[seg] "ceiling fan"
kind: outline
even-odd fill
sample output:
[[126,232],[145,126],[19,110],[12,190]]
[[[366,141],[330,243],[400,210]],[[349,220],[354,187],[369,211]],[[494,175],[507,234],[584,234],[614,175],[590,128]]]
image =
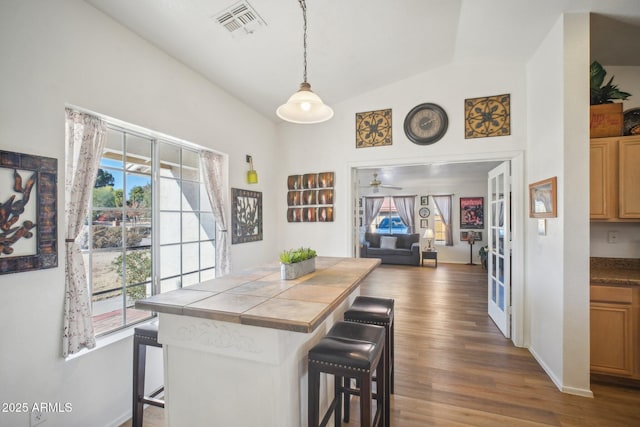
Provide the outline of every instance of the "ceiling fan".
[[403,188],[401,187],[383,184],[380,180],[377,179],[378,174],[377,173],[373,173],[373,179],[369,184],[372,189],[372,193],[377,193],[379,190],[379,188],[386,188],[391,189],[400,190]]

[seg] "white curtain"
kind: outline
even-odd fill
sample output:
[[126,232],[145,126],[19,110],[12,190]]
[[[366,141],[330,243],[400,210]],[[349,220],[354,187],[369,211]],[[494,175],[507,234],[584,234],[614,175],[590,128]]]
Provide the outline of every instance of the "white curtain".
[[365,197],[365,231],[369,231],[369,228],[374,219],[376,218],[384,202],[384,197]]
[[445,195],[443,196],[433,196],[433,199],[436,206],[441,215],[443,223],[445,227],[445,246],[453,246],[453,234],[451,225],[452,219],[452,195]]
[[216,222],[217,231],[216,242],[216,263],[215,267],[216,277],[224,276],[230,272],[230,244],[228,236],[228,221],[226,215],[228,204],[225,196],[226,192],[223,174],[225,163],[225,157],[220,154],[204,150],[200,152],[200,162],[204,175],[205,186]]
[[65,246],[66,257],[65,262],[65,287],[63,344],[62,353],[64,357],[77,352],[84,348],[95,348],[95,340],[92,321],[92,310],[83,258],[79,246],[75,241],[83,226],[87,214],[87,210],[106,138],[106,126],[102,119],[66,108],[66,141],[65,216],[67,220]]
[[415,227],[414,215],[415,203],[415,196],[393,196],[394,203],[399,216],[403,222],[407,227],[407,233],[414,233]]

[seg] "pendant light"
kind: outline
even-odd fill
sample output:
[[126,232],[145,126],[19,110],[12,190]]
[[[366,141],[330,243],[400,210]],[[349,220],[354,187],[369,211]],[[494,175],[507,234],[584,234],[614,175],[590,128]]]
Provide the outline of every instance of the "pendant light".
[[298,0],[303,13],[304,33],[303,41],[304,53],[304,80],[301,84],[299,90],[290,97],[286,103],[282,105],[276,110],[276,114],[282,119],[293,123],[304,124],[309,124],[320,123],[328,120],[333,117],[333,111],[330,107],[323,103],[319,96],[312,91],[310,85],[307,81],[307,29],[306,6],[305,0]]

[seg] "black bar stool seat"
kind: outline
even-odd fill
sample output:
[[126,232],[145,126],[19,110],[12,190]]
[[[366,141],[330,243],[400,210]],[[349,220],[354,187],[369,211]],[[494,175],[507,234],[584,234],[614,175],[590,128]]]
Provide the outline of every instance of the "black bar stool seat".
[[[341,426],[341,403],[343,378],[356,378],[360,384],[359,394],[360,398],[361,426],[382,426],[385,419],[385,405],[384,392],[386,385],[384,379],[385,375],[380,375],[383,379],[377,382],[376,411],[372,421],[371,411],[373,372],[384,372],[384,360],[385,328],[378,326],[339,321],[331,329],[318,343],[309,350],[308,357],[308,427],[320,427],[325,426],[333,413],[335,426]],[[320,373],[334,374],[334,398],[321,421],[319,407]]]
[[[357,296],[349,309],[344,312],[344,321],[376,325],[384,327],[386,332],[386,340],[384,352],[385,371],[387,375],[386,381],[388,385],[385,398],[387,406],[385,425],[390,426],[390,394],[394,392],[394,348],[395,344],[394,333],[394,299],[383,298],[367,296]],[[344,421],[348,423],[350,410],[349,403],[349,394],[344,393]]]
[[164,391],[164,386],[160,387],[146,397],[144,388],[146,364],[146,346],[162,347],[162,344],[158,342],[158,327],[156,322],[135,327],[134,332],[133,378],[133,399],[132,422],[132,427],[142,427],[143,421],[143,415],[144,403],[158,407],[165,408],[164,400],[156,398],[158,395]]

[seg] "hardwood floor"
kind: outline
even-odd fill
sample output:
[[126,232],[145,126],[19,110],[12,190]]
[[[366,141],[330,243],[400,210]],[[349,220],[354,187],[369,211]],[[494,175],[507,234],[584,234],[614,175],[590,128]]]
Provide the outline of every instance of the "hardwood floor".
[[[499,332],[487,315],[486,290],[486,274],[482,267],[441,263],[437,268],[382,265],[362,283],[361,294],[395,298],[396,368],[395,394],[392,398],[392,425],[397,427],[460,426],[492,427],[499,426],[572,426],[589,427],[640,426],[640,390],[592,383],[593,399],[569,395],[560,392],[526,349],[517,348]],[[152,408],[145,412],[145,427],[163,426],[162,410]],[[354,401],[352,405],[353,418],[347,426],[357,426],[357,406]]]

